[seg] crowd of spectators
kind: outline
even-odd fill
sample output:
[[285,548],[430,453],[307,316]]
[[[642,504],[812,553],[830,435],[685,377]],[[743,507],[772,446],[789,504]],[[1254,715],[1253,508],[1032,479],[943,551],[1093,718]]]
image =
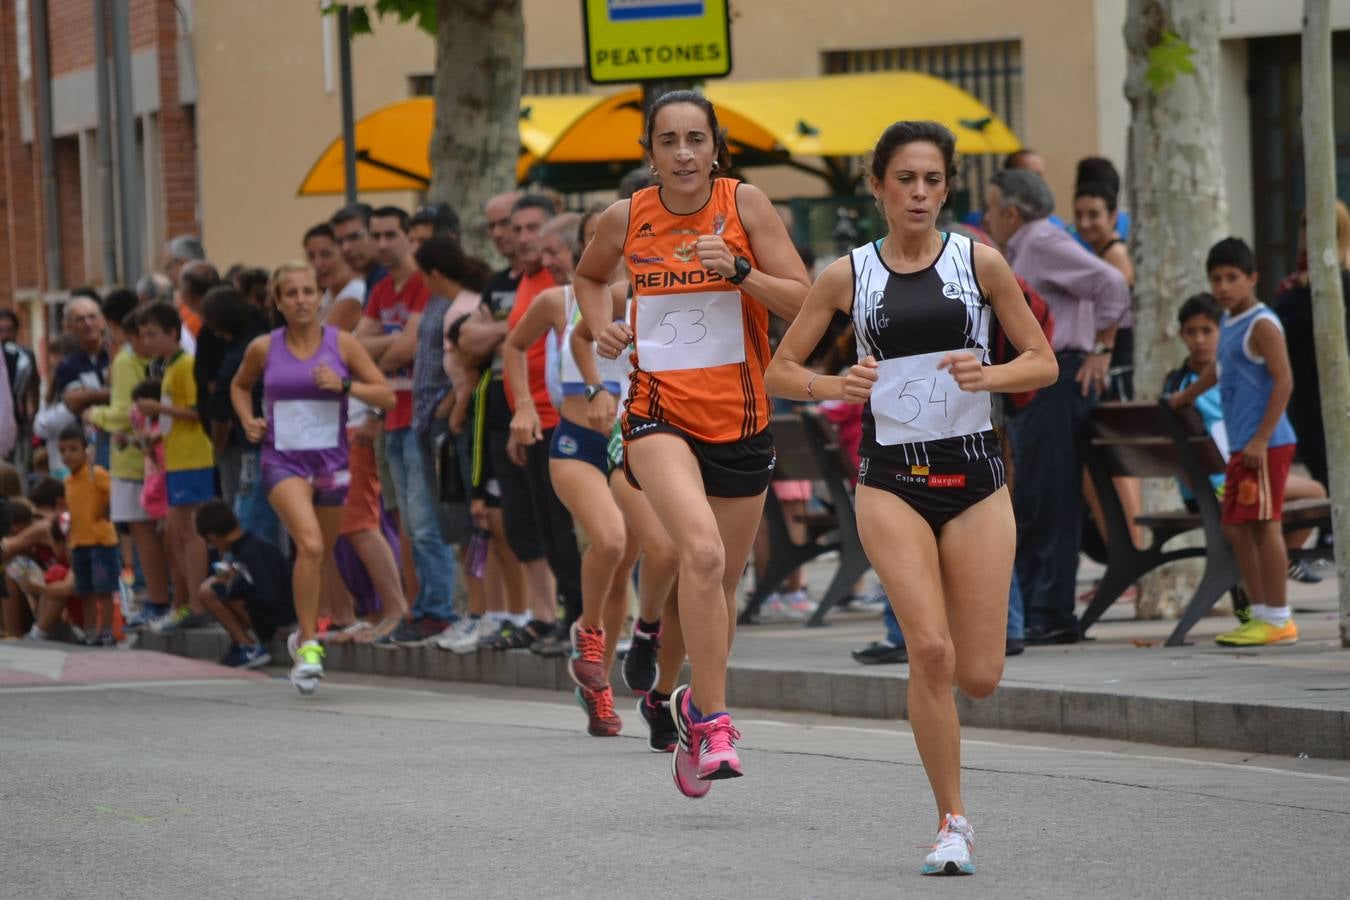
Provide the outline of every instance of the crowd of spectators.
[[[142,628],[166,634],[218,621],[232,637],[229,665],[264,665],[268,636],[291,623],[286,535],[259,479],[259,442],[247,433],[230,402],[230,386],[251,340],[279,326],[274,279],[265,269],[235,264],[222,273],[196,237],[180,235],[166,244],[163,270],[125,289],[73,291],[62,311],[61,330],[36,354],[16,313],[0,309],[0,445],[6,587],[4,634],[111,647]],[[325,323],[355,335],[385,374],[398,399],[389,414],[353,402],[349,418],[350,474],[341,539],[326,567],[320,627],[328,641],[369,641],[390,648],[430,643],[455,652],[519,648],[561,656],[581,607],[579,535],[550,483],[543,445],[521,446],[511,436],[512,399],[501,360],[505,338],[534,297],[557,282],[543,259],[542,236],[551,226],[581,234],[595,210],[562,222],[556,196],[510,193],[491,198],[483,211],[495,253],[507,263],[497,271],[461,250],[457,213],[441,203],[418,208],[348,206],[299,235],[296,248],[316,274]],[[1053,216],[1054,199],[1038,172],[1039,155],[1023,150],[992,178],[982,213],[953,227],[1002,249],[1052,341],[1061,374],[1056,384],[1001,406],[1021,540],[1009,600],[1008,648],[1079,640],[1075,603],[1080,551],[1101,519],[1084,472],[1083,449],[1092,408],[1103,400],[1132,398],[1132,265],[1126,246],[1128,218],[1119,208],[1120,177],[1106,159],[1080,163],[1072,226]],[[1281,282],[1273,302],[1293,366],[1289,415],[1308,476],[1291,480],[1289,497],[1324,497],[1329,468],[1322,429],[1305,255],[1297,270]],[[1168,379],[1168,391],[1185,390],[1213,362],[1222,313],[1212,296],[1177,297],[1181,367]],[[764,617],[804,618],[815,606],[799,572],[762,607]],[[545,337],[527,353],[532,393],[544,420],[556,347]],[[864,663],[904,661],[904,637],[887,606],[887,637],[853,655]],[[824,372],[853,363],[851,331],[838,326],[811,362]],[[815,500],[810,483],[780,482],[773,487],[792,521]],[[856,429],[857,409],[839,403],[824,411],[845,435]],[[1138,509],[1138,484],[1121,478],[1116,485],[1127,513]],[[1349,257],[1350,219],[1341,205],[1337,221],[1343,261]],[[1312,566],[1295,560],[1287,575],[1303,582],[1320,578]],[[1211,427],[1219,417],[1212,397],[1199,403]]]

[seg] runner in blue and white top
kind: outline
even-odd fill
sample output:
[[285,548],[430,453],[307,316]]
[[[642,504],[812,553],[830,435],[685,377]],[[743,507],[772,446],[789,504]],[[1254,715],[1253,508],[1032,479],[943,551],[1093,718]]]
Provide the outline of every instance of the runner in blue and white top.
[[[794,400],[837,400],[865,404],[856,516],[860,537],[905,633],[910,658],[909,713],[941,821],[938,836],[921,869],[926,874],[970,874],[973,834],[961,796],[959,726],[952,688],[979,699],[993,692],[1002,675],[1008,594],[1017,534],[1002,468],[1000,442],[990,426],[990,392],[1022,392],[1051,384],[1057,376],[1056,360],[1012,273],[998,251],[934,227],[955,173],[955,137],[935,122],[898,122],[883,132],[873,155],[870,184],[889,226],[886,236],[833,263],[817,280],[765,374],[769,393]],[[839,376],[812,372],[804,364],[838,311],[853,317],[860,361]],[[994,314],[1020,355],[1005,365],[989,365],[987,350],[990,316]]]
[[514,443],[527,446],[546,439],[525,379],[527,349],[545,335],[560,338],[552,376],[558,383],[558,424],[551,433],[548,474],[555,493],[587,535],[589,543],[582,560],[582,613],[571,629],[573,652],[569,665],[579,702],[588,715],[588,732],[594,736],[617,736],[622,724],[615,711],[609,679],[616,643],[627,609],[627,584],[638,554],[636,544],[629,545],[624,518],[609,491],[607,445],[613,414],[593,421],[592,413],[609,409],[628,377],[625,361],[606,360],[597,381],[587,384],[573,356],[570,338],[578,318],[571,282],[575,263],[597,217],[563,216],[550,220],[540,232],[544,263],[560,286],[539,293],[503,343],[503,360],[508,384],[518,386],[510,434]]

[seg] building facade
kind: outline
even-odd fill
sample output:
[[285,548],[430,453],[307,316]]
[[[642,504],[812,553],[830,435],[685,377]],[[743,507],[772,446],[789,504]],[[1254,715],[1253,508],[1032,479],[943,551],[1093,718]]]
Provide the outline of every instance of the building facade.
[[[199,233],[214,262],[270,266],[301,254],[300,234],[340,205],[342,197],[297,197],[296,190],[309,168],[341,130],[335,28],[316,0],[107,0],[130,17],[139,189],[133,200],[140,215],[144,269],[159,268],[163,241],[176,233]],[[1061,216],[1069,212],[1074,164],[1085,155],[1107,155],[1123,172],[1129,111],[1123,96],[1125,0],[963,0],[898,6],[891,0],[732,0],[733,80],[776,79],[901,68],[919,69],[954,82],[979,97],[1045,158]],[[100,162],[92,0],[7,0],[0,11],[0,303],[42,303],[79,284],[105,285],[114,280],[104,260],[120,237],[103,233],[107,192]],[[1220,104],[1232,231],[1259,246],[1262,266],[1276,274],[1292,266],[1300,190],[1297,107],[1299,4],[1251,0],[1217,0],[1223,16]],[[376,22],[376,34],[353,41],[356,116],[429,89],[434,41],[410,25]],[[570,0],[526,0],[526,93],[587,93],[580,6]],[[34,71],[33,13],[46,9],[60,253],[44,252],[46,206],[35,112],[44,73]],[[1343,168],[1342,195],[1350,193],[1350,35],[1337,39],[1337,131]],[[821,196],[824,182],[784,167],[753,170],[753,178],[777,199]],[[967,201],[977,205],[995,160],[972,160],[967,172]],[[1350,30],[1350,0],[1332,0],[1334,27]],[[367,196],[365,200],[412,205],[418,198],[405,193]]]
[[[35,340],[47,326],[45,312],[79,285],[106,286],[120,279],[121,226],[105,227],[104,211],[112,208],[114,223],[123,205],[128,203],[143,247],[137,267],[142,273],[158,265],[160,248],[166,236],[200,231],[197,176],[199,159],[195,121],[196,87],[193,67],[192,4],[173,0],[114,0],[108,6],[107,35],[112,35],[112,15],[122,16],[129,32],[131,105],[134,131],[135,191],[123,198],[113,175],[119,163],[116,141],[111,141],[112,155],[100,152],[99,90],[93,0],[12,0],[0,5],[0,223],[0,304],[24,307]],[[53,192],[44,178],[41,98],[49,96]],[[36,45],[42,31],[35,17],[46,14],[46,52]],[[50,217],[57,219],[54,242],[47,234]]]

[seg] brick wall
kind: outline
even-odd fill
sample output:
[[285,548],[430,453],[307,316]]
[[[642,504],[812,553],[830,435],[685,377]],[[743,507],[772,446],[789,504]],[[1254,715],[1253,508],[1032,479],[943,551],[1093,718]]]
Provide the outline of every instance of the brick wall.
[[55,170],[57,183],[61,254],[61,285],[67,289],[87,284],[84,257],[83,214],[81,192],[81,172],[78,139],[73,137],[56,140],[55,145]]
[[185,233],[198,234],[196,151],[195,123],[191,111],[178,103],[179,81],[176,48],[179,18],[171,0],[160,0],[157,18],[157,43],[161,50],[159,58],[159,85],[161,102],[159,117],[164,208],[165,235],[170,237]]
[[93,19],[90,0],[48,0],[48,14],[52,76],[59,76],[92,66],[94,58],[93,33]]
[[[23,142],[20,128],[17,61],[15,57],[15,6],[12,0],[0,0],[0,305],[11,305],[16,289],[49,288],[45,274],[39,148]],[[195,128],[191,109],[178,105],[178,29],[180,22],[173,0],[129,0],[129,24],[133,51],[158,46],[161,146],[147,148],[147,152],[159,153],[163,179],[163,209],[149,212],[163,217],[165,234],[198,233]],[[72,138],[58,141],[55,156],[62,251],[61,284],[67,288],[85,283],[83,233],[78,142]],[[48,0],[50,47],[54,77],[91,67],[94,60],[91,0]]]
[[6,276],[0,286],[0,301],[12,304],[15,289],[38,286],[42,262],[40,241],[41,225],[37,201],[37,159],[32,147],[23,142],[20,126],[17,58],[12,51],[16,41],[15,4],[0,1],[0,70],[0,114],[3,118],[3,145],[0,150],[0,190],[5,196],[3,252],[5,256]]

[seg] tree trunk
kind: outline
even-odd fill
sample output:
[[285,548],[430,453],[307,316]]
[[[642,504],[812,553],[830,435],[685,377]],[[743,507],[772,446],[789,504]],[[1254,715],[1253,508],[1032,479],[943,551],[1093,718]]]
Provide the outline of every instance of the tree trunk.
[[429,152],[432,173],[429,198],[449,204],[461,216],[463,245],[471,253],[490,260],[492,252],[482,211],[488,198],[516,187],[515,171],[519,150],[519,104],[521,92],[524,48],[523,0],[438,0],[436,63],[434,79],[435,117]]
[[[1208,289],[1204,262],[1208,249],[1225,233],[1228,223],[1218,106],[1219,9],[1216,0],[1130,0],[1124,30],[1128,58],[1125,94],[1131,106],[1127,186],[1132,222],[1129,237],[1130,255],[1135,264],[1135,384],[1139,399],[1156,399],[1166,373],[1184,358],[1175,323],[1176,309],[1190,294]],[[1140,617],[1151,618],[1178,610],[1193,592],[1198,572],[1196,565],[1174,564],[1147,577],[1141,586],[1138,610]],[[1159,88],[1149,82],[1150,52],[1165,42],[1171,33],[1191,48],[1193,71],[1173,69],[1171,82]],[[1144,507],[1150,511],[1180,507],[1174,484],[1148,479],[1144,486]]]
[[[1347,352],[1346,323],[1340,271],[1343,261],[1338,258],[1334,216],[1336,194],[1332,99],[1331,42],[1328,0],[1305,0],[1302,49],[1302,97],[1308,260],[1308,270],[1312,293],[1318,374],[1327,447],[1344,448],[1350,445],[1350,360]],[[1341,646],[1350,648],[1350,546],[1350,470],[1343,464],[1328,467],[1334,526],[1339,539],[1335,546],[1339,590]],[[1332,451],[1332,460],[1340,455]]]

